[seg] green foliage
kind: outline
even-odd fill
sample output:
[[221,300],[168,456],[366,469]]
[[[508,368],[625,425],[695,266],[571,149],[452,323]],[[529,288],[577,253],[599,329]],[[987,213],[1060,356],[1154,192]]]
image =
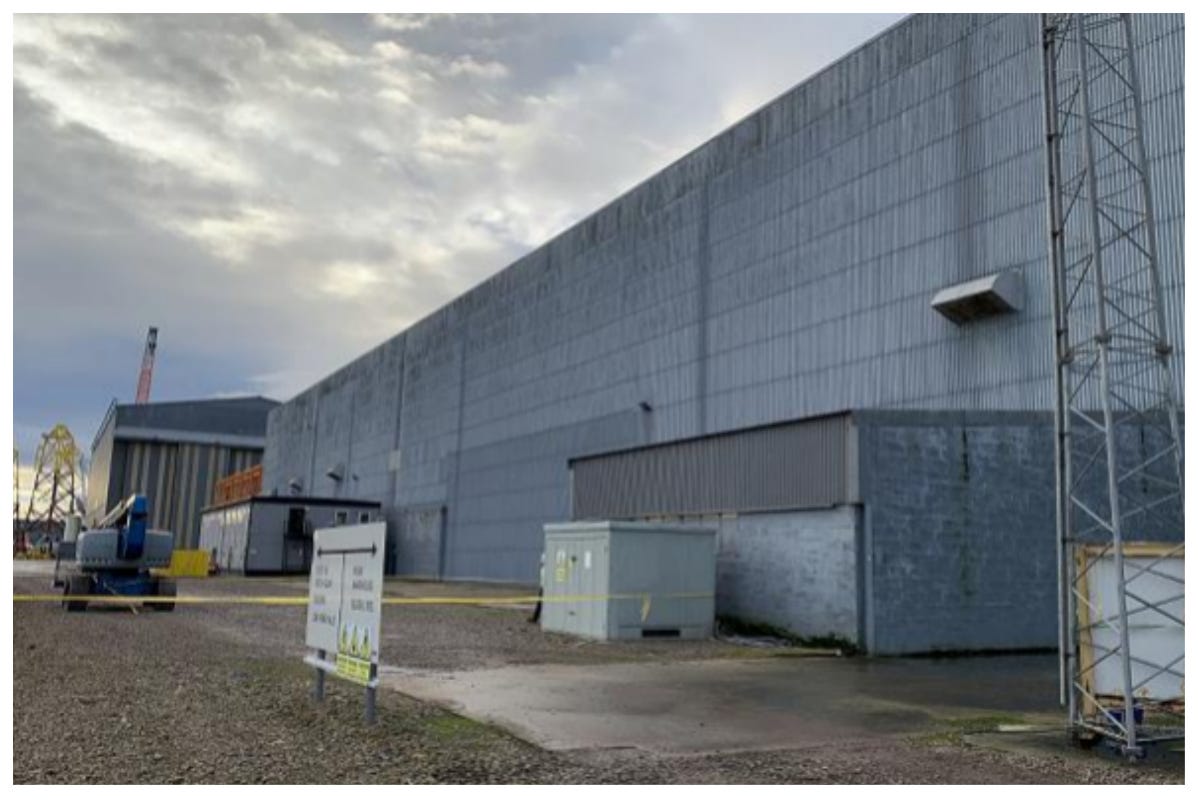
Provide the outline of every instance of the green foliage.
[[850,655],[858,652],[857,646],[843,637],[832,633],[823,636],[809,637],[801,637],[785,629],[766,623],[752,621],[729,615],[720,615],[717,617],[718,629],[721,634],[749,637],[768,637],[782,640],[795,647],[839,650],[843,655]]

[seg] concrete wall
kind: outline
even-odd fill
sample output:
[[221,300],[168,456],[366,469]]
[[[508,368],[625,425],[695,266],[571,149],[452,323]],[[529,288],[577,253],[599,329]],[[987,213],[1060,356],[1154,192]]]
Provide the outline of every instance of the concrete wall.
[[[860,408],[1047,409],[1052,403],[1050,293],[1047,278],[1039,31],[1036,16],[912,16],[718,136],[469,292],[305,392],[272,415],[263,486],[286,493],[289,476],[306,475],[305,494],[338,493],[383,501],[393,537],[405,507],[445,505],[448,515],[442,564],[447,577],[534,581],[542,523],[562,518],[569,501],[565,461],[592,448],[613,449]],[[1136,17],[1171,338],[1183,363],[1182,16]],[[929,309],[930,296],[945,286],[1003,269],[1020,270],[1027,289],[1025,310],[958,328]],[[333,486],[322,477],[329,464],[344,461],[358,478]]]
[[806,637],[836,636],[858,645],[859,637],[857,553],[858,509],[851,505],[831,509],[765,514],[746,514],[721,519],[718,536],[717,612],[751,622],[766,623]]

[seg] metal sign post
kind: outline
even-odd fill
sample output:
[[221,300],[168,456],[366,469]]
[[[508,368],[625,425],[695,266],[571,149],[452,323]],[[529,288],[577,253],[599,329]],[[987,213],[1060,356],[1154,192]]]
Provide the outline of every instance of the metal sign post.
[[325,675],[329,673],[365,687],[365,716],[368,723],[375,723],[382,596],[385,532],[384,522],[316,530],[314,537],[314,554],[312,563],[305,644],[316,652],[305,657],[305,662],[316,669],[313,696],[317,701],[323,700]]

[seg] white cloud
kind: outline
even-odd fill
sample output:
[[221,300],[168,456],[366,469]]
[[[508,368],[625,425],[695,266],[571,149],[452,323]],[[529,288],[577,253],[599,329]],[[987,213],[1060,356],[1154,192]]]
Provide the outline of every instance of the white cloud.
[[319,366],[312,364],[306,367],[275,371],[251,375],[246,379],[246,386],[238,393],[243,394],[255,394],[273,398],[286,398],[295,394],[301,388],[311,384],[323,376]]
[[430,19],[429,15],[411,14],[374,14],[371,19],[374,26],[383,29],[402,32],[422,29],[428,26]]
[[54,49],[64,42],[81,38],[94,39],[110,42],[130,42],[133,37],[125,27],[112,18],[90,15],[23,15],[13,29],[13,46],[31,46],[46,50]]
[[180,231],[206,245],[216,254],[230,262],[241,265],[248,261],[256,250],[266,246],[277,245],[291,241],[302,228],[302,222],[279,208],[253,207],[242,207],[226,217],[186,218],[175,219],[173,223]]
[[[240,385],[283,398],[474,285],[878,29],[885,21],[820,17],[441,17],[376,15],[323,26],[321,18],[236,16],[22,17],[14,21],[14,280],[18,385],[45,385],[31,376],[53,354],[64,376],[84,371],[79,342],[109,342],[131,337],[135,363],[144,324],[122,315],[87,314],[91,306],[139,297],[138,307],[165,320],[160,396],[210,393]],[[129,391],[106,367],[92,397],[77,391],[56,393],[91,409],[61,414],[98,418],[112,393]],[[21,322],[52,316],[66,319],[23,349]],[[51,410],[17,396],[17,420],[39,428]],[[78,313],[62,314],[62,287],[70,285],[79,299]]]
[[461,158],[494,153],[499,156],[498,147],[504,138],[514,132],[514,128],[498,120],[471,114],[462,117],[434,118],[428,120],[417,141],[418,150],[422,155],[437,158]]
[[453,59],[446,68],[446,74],[457,76],[465,76],[473,78],[481,78],[487,80],[497,80],[509,76],[509,70],[504,64],[494,61],[478,61],[469,55],[465,55]]
[[342,299],[350,299],[362,296],[378,288],[384,281],[379,268],[371,265],[349,262],[336,262],[325,267],[324,279],[320,285],[320,292]]
[[396,61],[403,62],[413,61],[414,57],[413,51],[393,40],[381,40],[373,44],[371,48],[372,53],[380,60],[386,62]]
[[163,112],[183,100],[181,96],[171,96],[170,90],[144,91],[133,85],[114,85],[109,93],[86,92],[64,71],[18,62],[14,66],[14,78],[31,92],[53,106],[59,125],[75,124],[93,130],[142,159],[179,169],[202,181],[242,186],[257,183],[257,175],[252,167],[232,153],[217,140],[188,122]]

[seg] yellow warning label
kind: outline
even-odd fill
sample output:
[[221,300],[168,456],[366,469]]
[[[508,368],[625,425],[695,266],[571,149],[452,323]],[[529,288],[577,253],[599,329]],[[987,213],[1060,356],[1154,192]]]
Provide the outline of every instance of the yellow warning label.
[[350,681],[364,685],[368,684],[370,680],[370,661],[340,653],[336,657],[336,674]]

